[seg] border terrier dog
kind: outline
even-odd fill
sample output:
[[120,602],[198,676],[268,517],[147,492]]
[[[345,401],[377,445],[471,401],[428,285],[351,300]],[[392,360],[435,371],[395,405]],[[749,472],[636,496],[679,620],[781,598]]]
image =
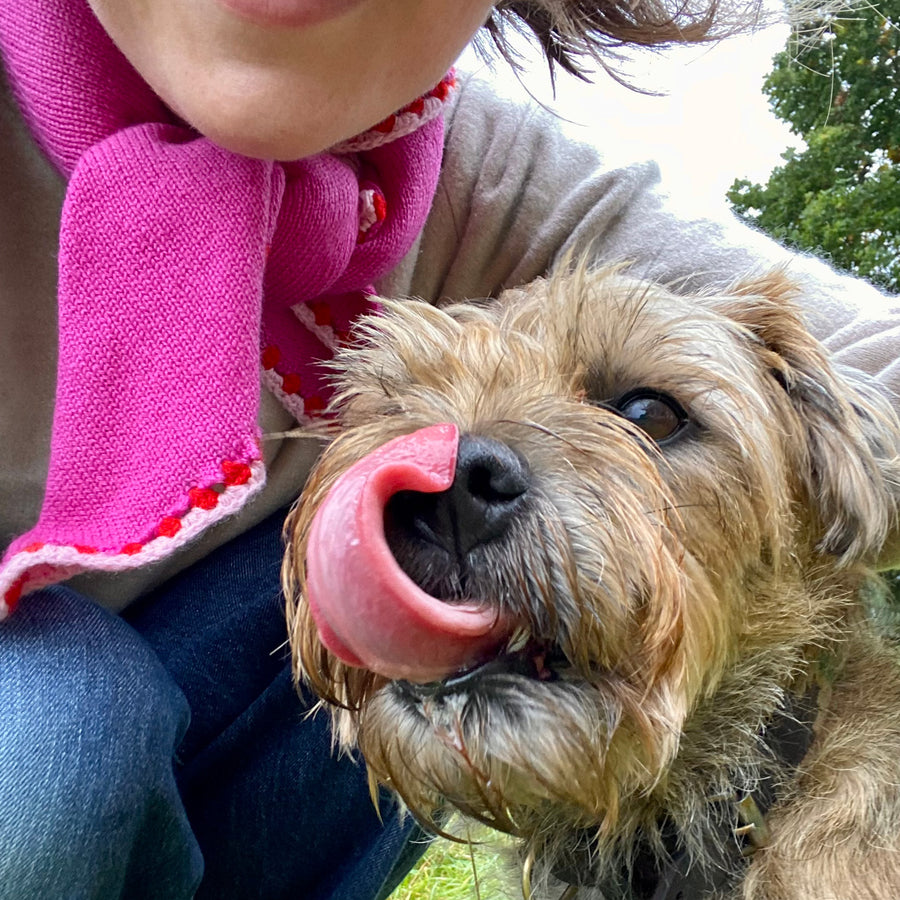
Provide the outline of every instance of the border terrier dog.
[[339,359],[339,428],[289,519],[285,579],[296,673],[332,710],[338,744],[360,749],[373,779],[391,787],[426,828],[441,833],[449,808],[516,837],[526,896],[651,900],[886,900],[900,893],[900,660],[886,622],[889,605],[864,586],[898,519],[900,426],[888,403],[861,373],[840,370],[806,330],[793,303],[794,287],[783,271],[744,281],[716,295],[688,296],[630,277],[623,268],[575,268],[493,300],[436,308],[420,302],[388,302]]

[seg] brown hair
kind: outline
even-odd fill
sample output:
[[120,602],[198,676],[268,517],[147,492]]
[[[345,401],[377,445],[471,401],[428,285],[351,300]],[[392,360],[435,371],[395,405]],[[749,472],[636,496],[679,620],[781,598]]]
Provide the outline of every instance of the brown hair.
[[518,32],[531,32],[542,48],[552,70],[556,65],[576,75],[583,75],[586,69],[582,60],[593,61],[608,69],[628,45],[655,46],[713,41],[759,24],[761,0],[622,0],[499,0],[485,27],[502,56],[515,66],[517,54],[508,41],[509,27]]

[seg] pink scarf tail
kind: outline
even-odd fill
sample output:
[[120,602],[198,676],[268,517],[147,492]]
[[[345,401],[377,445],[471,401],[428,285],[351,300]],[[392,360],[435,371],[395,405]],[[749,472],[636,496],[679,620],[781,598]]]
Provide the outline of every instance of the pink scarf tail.
[[[206,141],[164,125],[144,125],[121,131],[84,154],[69,182],[60,243],[60,352],[53,441],[44,507],[37,526],[10,545],[0,574],[0,596],[8,610],[19,595],[86,569],[122,570],[162,558],[241,505],[264,484],[256,416],[258,405],[258,338],[264,265],[283,185],[281,168],[228,154]],[[110,162],[121,157],[143,159],[137,171]],[[120,298],[116,305],[98,301],[98,287]],[[237,232],[231,224],[235,211],[247,227]],[[167,348],[165,366],[158,365],[160,347]],[[191,277],[199,269],[208,273],[203,282]]]

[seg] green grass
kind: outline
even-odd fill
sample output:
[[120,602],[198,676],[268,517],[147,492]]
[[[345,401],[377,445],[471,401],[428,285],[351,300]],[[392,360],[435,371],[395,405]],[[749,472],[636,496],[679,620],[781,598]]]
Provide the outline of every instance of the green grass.
[[391,900],[519,900],[521,895],[501,857],[492,848],[477,844],[470,845],[456,843],[442,839],[437,839],[419,863],[391,896]]

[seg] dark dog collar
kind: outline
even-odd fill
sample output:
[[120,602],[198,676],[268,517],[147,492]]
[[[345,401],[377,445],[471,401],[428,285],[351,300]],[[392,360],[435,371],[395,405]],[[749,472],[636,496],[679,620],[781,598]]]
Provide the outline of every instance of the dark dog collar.
[[724,848],[714,866],[693,866],[691,857],[680,845],[672,822],[662,821],[660,831],[666,854],[662,859],[646,839],[640,842],[632,864],[617,873],[598,878],[590,863],[590,836],[586,833],[583,847],[578,848],[553,871],[554,876],[569,885],[559,900],[576,900],[580,886],[598,888],[606,900],[677,900],[717,895],[734,887],[755,851],[768,843],[766,816],[778,798],[778,788],[784,776],[792,775],[805,757],[813,740],[815,722],[819,709],[819,686],[814,684],[803,696],[788,697],[783,707],[776,712],[762,735],[782,775],[777,781],[772,775],[763,777],[753,792],[712,800],[711,818],[717,825],[709,841],[710,848]]

